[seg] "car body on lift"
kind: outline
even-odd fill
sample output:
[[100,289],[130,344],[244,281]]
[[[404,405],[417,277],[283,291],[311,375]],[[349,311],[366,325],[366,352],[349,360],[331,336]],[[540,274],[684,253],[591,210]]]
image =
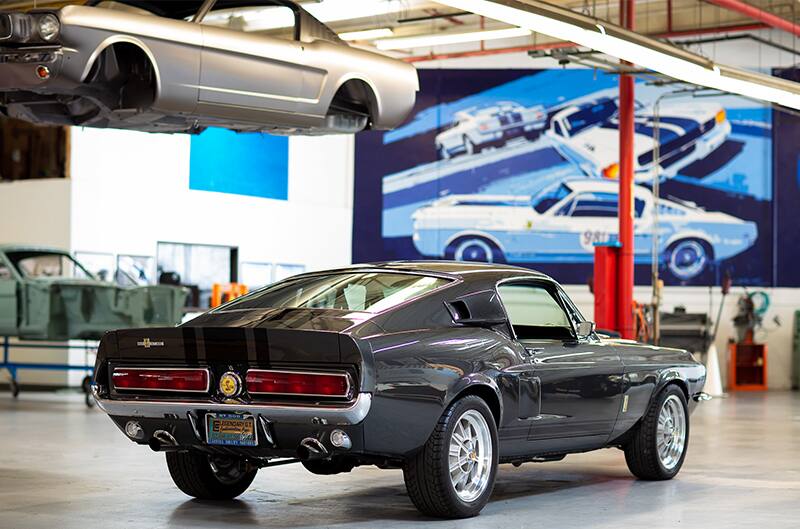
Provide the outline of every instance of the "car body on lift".
[[109,282],[99,281],[68,253],[58,249],[28,246],[2,245],[0,249],[0,336],[15,336],[23,339],[38,340],[98,339],[111,328],[176,325],[181,321],[188,292],[187,288],[170,285],[154,285],[121,287]]
[[[592,263],[595,245],[609,242],[617,237],[618,227],[617,209],[619,186],[616,182],[593,179],[578,179],[554,184],[533,197],[526,195],[450,195],[419,209],[413,214],[414,226],[413,242],[418,251],[425,256],[471,261],[529,263]],[[661,198],[656,206],[652,191],[644,186],[634,186],[635,261],[640,264],[651,264],[654,226],[658,222],[660,264],[678,281],[692,280],[709,270],[714,262],[732,257],[752,247],[758,237],[758,225],[724,213],[706,211],[695,204]]]
[[435,137],[435,145],[440,158],[447,159],[455,156],[476,154],[487,147],[501,145],[520,137],[535,139],[547,124],[547,114],[543,105],[525,107],[515,102],[503,101],[483,106],[472,107],[456,113],[451,127]]
[[295,276],[223,305],[177,328],[129,330],[108,333],[100,343],[93,392],[98,404],[132,441],[165,452],[171,476],[181,491],[198,498],[229,499],[246,491],[258,469],[297,460],[317,475],[348,472],[356,465],[373,464],[383,468],[403,468],[409,496],[422,512],[439,517],[464,517],[478,514],[490,496],[499,463],[557,460],[570,453],[613,447],[624,448],[630,470],[642,479],[671,479],[682,466],[688,439],[689,413],[704,395],[705,368],[688,352],[599,337],[556,282],[540,273],[517,267],[471,263],[423,261],[371,264]]
[[[658,169],[660,179],[672,178],[683,168],[706,157],[723,144],[730,136],[732,128],[725,111],[719,104],[710,102],[685,104],[668,103],[661,105],[658,117],[636,101],[634,138],[634,179],[640,183],[651,183]],[[601,98],[594,101],[571,105],[559,110],[552,115],[547,135],[554,140],[560,153],[573,162],[588,176],[616,179],[619,173],[618,152],[619,132],[618,101],[611,98]],[[659,165],[655,164],[654,140],[656,125],[659,130]]]
[[154,132],[199,132],[210,125],[240,131],[263,131],[278,134],[304,134],[353,133],[367,128],[390,129],[401,123],[413,106],[418,88],[417,72],[411,64],[350,46],[301,7],[288,0],[205,0],[165,2],[146,0],[90,0],[84,5],[70,5],[57,10],[35,10],[25,13],[0,11],[0,109],[7,115],[34,123],[118,128]]

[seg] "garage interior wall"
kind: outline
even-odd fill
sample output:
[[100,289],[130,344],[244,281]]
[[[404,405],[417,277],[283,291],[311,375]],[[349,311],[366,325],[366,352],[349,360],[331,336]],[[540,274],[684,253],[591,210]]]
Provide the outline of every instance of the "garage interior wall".
[[[189,190],[189,158],[190,140],[189,136],[73,128],[71,146],[71,179],[14,182],[0,187],[0,242],[22,242],[60,246],[74,251],[155,256],[157,241],[238,246],[241,262],[300,264],[311,270],[350,264],[351,244],[353,202],[354,142],[353,136],[295,137],[289,139],[289,189],[287,201]],[[765,331],[756,337],[769,345],[768,377],[771,390],[790,388],[792,326],[798,298],[796,289],[765,289],[772,298],[772,305],[765,318]],[[774,66],[786,66],[792,58],[781,52],[740,42],[714,44],[714,55],[733,65],[769,71]],[[523,53],[419,63],[419,68],[553,68],[552,61],[533,60]],[[708,312],[715,317],[720,297],[718,287],[713,288],[713,304],[710,308],[708,287],[668,287],[664,294],[664,310],[670,311],[679,304],[691,312]],[[727,340],[735,334],[731,321],[736,311],[736,301],[744,289],[734,288],[727,298],[717,339],[725,379]],[[584,284],[565,287],[587,317],[592,317],[593,298]],[[635,297],[642,302],[650,301],[650,289],[638,286]],[[772,320],[777,315],[783,323],[779,328]]]

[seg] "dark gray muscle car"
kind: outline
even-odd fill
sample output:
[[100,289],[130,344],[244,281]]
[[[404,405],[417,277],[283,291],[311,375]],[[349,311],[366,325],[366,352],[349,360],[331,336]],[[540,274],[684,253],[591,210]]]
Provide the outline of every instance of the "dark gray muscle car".
[[0,112],[35,123],[119,128],[155,132],[198,132],[211,125],[242,131],[263,131],[282,134],[354,133],[366,128],[391,129],[401,122],[413,106],[419,84],[414,66],[379,54],[351,47],[296,3],[289,0],[89,0],[83,5],[69,5],[58,10],[35,10],[27,12],[3,12],[0,4]]
[[567,454],[611,447],[623,449],[631,473],[644,480],[666,480],[678,474],[686,455],[690,413],[704,397],[705,369],[688,352],[599,337],[555,281],[537,272],[509,266],[450,262],[396,262],[356,266],[295,276],[235,300],[177,328],[115,331],[104,336],[98,355],[94,393],[99,405],[132,441],[164,452],[175,485],[188,495],[208,499],[230,499],[244,492],[260,468],[297,461],[316,474],[346,473],[359,464],[403,469],[409,497],[422,513],[455,518],[477,515],[491,495],[499,464],[561,460]]

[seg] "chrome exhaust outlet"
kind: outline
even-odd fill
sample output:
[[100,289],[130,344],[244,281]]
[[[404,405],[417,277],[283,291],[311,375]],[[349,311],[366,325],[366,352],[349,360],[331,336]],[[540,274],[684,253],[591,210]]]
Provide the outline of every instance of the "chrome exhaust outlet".
[[330,453],[323,443],[315,438],[309,437],[302,440],[297,450],[298,459],[302,461],[306,461],[329,458]]
[[712,400],[713,397],[711,395],[704,392],[695,393],[692,397],[695,402],[707,401]]
[[156,452],[174,450],[178,448],[178,444],[173,435],[166,431],[162,430],[156,430],[151,438],[148,442],[149,447]]

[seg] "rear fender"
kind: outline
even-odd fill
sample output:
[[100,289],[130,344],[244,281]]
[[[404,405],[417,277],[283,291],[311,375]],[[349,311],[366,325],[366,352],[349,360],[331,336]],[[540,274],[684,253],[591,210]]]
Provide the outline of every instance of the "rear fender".
[[[496,381],[484,373],[472,373],[458,380],[449,390],[446,396],[445,408],[449,407],[453,402],[466,395],[474,394],[484,399],[495,414],[495,420],[498,425],[502,424],[503,410],[503,404],[502,395]],[[488,395],[494,395],[494,402]]]

